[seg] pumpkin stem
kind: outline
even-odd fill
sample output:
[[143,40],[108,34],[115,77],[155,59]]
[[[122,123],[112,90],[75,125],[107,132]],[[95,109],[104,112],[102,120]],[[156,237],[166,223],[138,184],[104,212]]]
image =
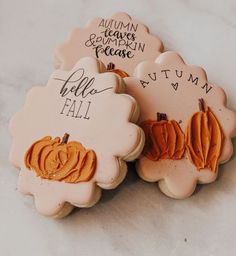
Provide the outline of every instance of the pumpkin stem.
[[203,98],[200,98],[199,101],[199,107],[200,111],[206,112],[204,111],[206,111],[205,107],[205,103]]
[[111,62],[107,65],[107,70],[113,70],[115,68],[115,64]]
[[65,133],[62,139],[61,144],[66,144],[68,141],[70,135],[67,133]]
[[157,121],[166,120],[167,120],[167,115],[164,113],[157,112]]

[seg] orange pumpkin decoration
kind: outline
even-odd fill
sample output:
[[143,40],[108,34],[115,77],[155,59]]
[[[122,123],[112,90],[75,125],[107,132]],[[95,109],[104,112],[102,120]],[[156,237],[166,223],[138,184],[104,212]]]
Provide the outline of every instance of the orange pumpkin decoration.
[[204,99],[199,99],[199,105],[200,111],[193,114],[193,115],[189,121],[187,128],[186,138],[186,142],[187,152],[188,156],[192,162],[197,168],[198,170],[202,169],[207,168],[214,172],[216,171],[217,162],[221,154],[222,147],[223,141],[223,134],[219,123],[217,119],[209,107],[205,105]]
[[113,72],[117,74],[122,78],[127,77],[129,77],[128,73],[127,73],[124,71],[120,69],[115,69],[115,65],[113,63],[109,63],[107,66],[107,71],[109,72]]
[[95,172],[96,166],[96,153],[92,150],[87,150],[83,147],[81,143],[74,141],[68,142],[69,135],[65,134],[62,140],[58,137],[52,139],[49,135],[35,142],[28,150],[25,155],[25,164],[27,168],[35,171],[37,175],[44,179],[48,179],[58,181],[63,181],[69,183],[76,183],[90,180],[93,176]]
[[144,131],[146,139],[144,148],[143,153],[147,158],[153,161],[156,161],[160,159],[173,159],[177,160],[182,158],[184,154],[185,150],[185,137],[183,132],[181,128],[178,123],[174,120],[167,120],[167,114],[157,113],[157,121],[151,120],[147,120],[141,123],[140,125]]

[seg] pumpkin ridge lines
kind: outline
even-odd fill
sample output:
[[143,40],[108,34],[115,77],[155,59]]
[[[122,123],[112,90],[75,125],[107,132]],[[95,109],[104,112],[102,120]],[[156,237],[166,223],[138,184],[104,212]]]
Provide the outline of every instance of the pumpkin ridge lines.
[[58,138],[55,143],[52,143],[52,147],[51,149],[45,157],[44,160],[45,177],[46,178],[48,178],[50,173],[52,173],[51,167],[49,165],[48,167],[48,162],[49,164],[50,160],[48,160],[50,156],[58,145],[60,145],[60,139],[58,142]]
[[[45,144],[46,146],[47,141],[43,140],[38,142],[33,146],[32,150],[31,157],[30,161],[31,165],[36,172],[39,177],[40,175],[40,170],[38,165],[37,152],[40,152],[42,147],[44,147]],[[36,153],[36,157],[35,155]]]
[[[200,172],[201,169],[207,168],[214,173],[216,170],[218,160],[221,154],[222,146],[223,134],[219,123],[216,117],[212,111],[211,111],[210,107],[206,105],[203,99],[201,99],[200,104],[200,111],[194,114],[193,115],[188,123],[186,144],[188,156],[192,162],[197,168]],[[204,157],[202,159],[198,158],[199,154]],[[194,129],[196,125],[198,129]],[[200,125],[200,134],[199,131],[199,127]],[[200,143],[198,142],[200,137]]]
[[86,154],[86,158],[85,162],[89,164],[87,168],[92,170],[92,171],[88,173],[83,170],[81,171],[80,175],[77,180],[78,182],[85,181],[88,179],[90,179],[94,174],[96,166],[96,162],[95,153],[93,150],[87,150]]
[[154,140],[153,136],[151,136],[152,131],[152,127],[154,122],[153,120],[147,120],[140,123],[140,127],[143,129],[145,136],[145,144],[142,153],[145,156],[149,159],[153,161],[156,161],[158,157],[158,153],[157,153],[155,148],[154,147]]
[[[154,124],[152,127],[152,134],[154,139],[153,140],[153,144],[156,151],[157,152],[159,153],[158,158],[159,160],[162,157],[163,153],[163,148],[162,144],[164,139],[163,136],[163,132],[162,134],[163,127],[162,129],[163,124],[157,125],[158,124]],[[156,132],[155,134],[154,131],[157,131],[155,130],[160,131],[157,134],[161,134],[159,138],[156,137]]]
[[66,158],[63,156],[68,155],[62,150],[61,149],[58,153],[59,161],[61,165],[65,164]]
[[[201,150],[202,146],[201,140],[202,120],[203,113],[202,111],[197,113],[196,114],[195,116],[197,121],[195,122],[198,124],[196,130],[194,130],[196,134],[193,138],[192,136],[193,142],[192,140],[194,152],[196,154],[198,163],[198,169],[201,169],[204,165],[204,160],[203,155]],[[194,127],[193,125],[192,127]]]
[[168,151],[168,155],[171,159],[173,157],[176,149],[176,144],[177,138],[173,123],[175,123],[172,120],[167,123],[167,127],[168,133],[167,131],[168,137],[167,143]]
[[55,168],[58,168],[56,167],[55,166],[56,163],[55,158],[55,153],[53,149],[52,151],[50,151],[45,162],[46,162],[46,169],[49,175],[54,175],[55,173]]
[[154,151],[155,149],[156,155],[156,161],[160,159],[161,155],[161,149],[156,140],[156,139],[153,134],[153,130],[155,125],[154,122],[150,128],[151,132],[151,138]]
[[50,140],[51,138],[50,136],[46,136],[44,137],[40,140],[38,140],[34,143],[33,143],[29,149],[27,151],[25,155],[24,161],[27,168],[31,169],[31,163],[30,165],[32,154],[33,149],[36,144],[41,141]]
[[172,137],[172,139],[174,143],[173,144],[175,145],[172,145],[172,153],[170,154],[171,158],[175,158],[175,155],[178,143],[178,138],[175,127],[175,123],[172,119],[170,122],[171,122],[171,127],[174,132],[173,131],[174,139]]
[[197,160],[195,161],[200,161],[202,160],[198,158],[200,158],[198,153],[195,151],[199,151],[199,149],[196,144],[196,140],[195,129],[194,125],[192,125],[192,123],[195,123],[191,121],[196,119],[194,118],[198,115],[197,114],[196,112],[192,118],[193,119],[189,121],[191,122],[191,129],[189,135],[193,134],[191,135],[193,136],[189,136],[190,142],[190,147],[191,153],[195,156],[193,157]]
[[72,167],[70,171],[66,174],[63,176],[61,180],[66,181],[70,183],[74,183],[75,182],[75,178],[73,177],[77,174],[78,176],[78,167],[77,169],[78,163],[78,159],[80,158],[79,154],[80,156],[80,152],[77,152],[77,162],[74,167]]
[[[63,139],[64,143],[60,143],[60,138],[58,137],[52,140],[52,138],[48,136],[40,140],[38,140],[30,146],[26,153],[24,158],[26,167],[34,170],[37,176],[46,179],[58,181],[63,181],[72,183],[76,183],[76,180],[80,181],[79,180],[80,173],[84,171],[86,172],[84,175],[84,179],[89,180],[94,174],[95,170],[95,166],[96,155],[93,150],[86,150],[81,143],[74,141],[67,143],[68,135],[66,139],[64,134],[65,139]],[[82,165],[80,159],[80,152],[84,159]],[[93,157],[90,159],[88,159],[87,155]],[[33,159],[28,159],[31,157]],[[78,166],[80,170],[76,167]]]
[[[202,112],[198,113],[197,112],[197,117],[198,115],[200,119],[199,126],[197,126],[197,140],[194,141],[196,142],[195,144],[197,147],[197,151],[198,155],[200,155],[201,162],[205,163],[204,162],[204,157],[202,149],[203,149],[202,140],[203,125],[203,121],[205,113],[205,112],[200,111]],[[196,139],[196,137],[194,138]]]
[[71,160],[72,157],[73,156],[77,153],[72,152],[74,153],[70,153],[73,155],[71,156],[71,154],[67,160],[67,162],[60,168],[61,169],[57,171],[56,176],[57,174],[57,179],[60,179],[61,181],[61,176],[63,180],[63,177],[67,176],[66,174],[70,173],[76,164],[77,162],[76,163],[76,158]]
[[78,165],[79,169],[78,167],[79,175],[80,176],[84,167],[88,153],[88,151],[86,151],[84,155],[83,154],[82,159],[79,166]]
[[[157,121],[147,121],[149,120],[143,121],[140,125],[143,129],[145,134],[146,140],[144,149],[143,153],[147,158],[153,161],[157,161],[161,159],[170,159],[175,160],[180,159],[183,157],[185,150],[185,138],[184,133],[178,123],[174,120],[167,120],[167,115],[164,113],[157,113]],[[156,156],[154,158],[154,151]]]
[[170,121],[167,121],[163,126],[164,130],[164,134],[165,148],[165,154],[164,152],[165,157],[168,156],[168,145],[169,147],[168,142],[169,137],[168,128],[168,122]]
[[[215,166],[214,162],[217,161],[217,157],[215,153],[215,149],[216,149],[214,145],[215,145],[215,141],[217,133],[217,129],[215,126],[214,129],[212,131],[212,139],[210,147],[211,148],[208,155],[206,165],[210,170],[214,171],[214,166]],[[210,111],[208,117],[211,122],[214,123],[212,119],[212,117],[210,113]]]
[[81,175],[82,177],[84,167],[88,156],[87,156],[89,151],[87,151],[84,155],[82,159],[79,167],[79,171],[78,174],[79,174],[77,178],[77,181],[82,181]]
[[206,144],[208,136],[208,127],[206,126],[207,112],[204,112],[201,117],[201,121],[200,126],[201,126],[200,139],[201,143],[200,147],[201,145],[201,150],[200,150],[202,157],[203,161],[201,162],[203,162],[203,166],[207,165],[206,164],[206,160],[205,156],[206,152]]
[[205,118],[206,126],[207,133],[206,138],[206,145],[204,145],[205,149],[204,156],[204,162],[206,166],[207,163],[207,157],[209,153],[211,141],[212,128],[211,123],[209,120],[208,113],[209,115],[208,108],[207,106],[206,115],[203,117]]
[[[210,151],[211,151],[211,155],[208,156],[207,161],[208,164],[210,169],[213,171],[215,171],[216,170],[217,162],[221,154],[224,135],[221,128],[219,123],[213,112],[212,112],[209,107],[209,120],[212,121],[210,122],[215,124],[214,130],[213,128],[212,130],[212,137]],[[212,152],[213,149],[213,154]]]
[[[185,137],[184,133],[181,128],[179,124],[175,121],[173,119],[173,122],[172,122],[176,135],[175,152],[173,156],[175,160],[176,159],[181,159],[183,157],[185,150]],[[181,139],[182,137],[182,141]]]
[[44,149],[39,156],[40,160],[40,163],[39,166],[41,170],[43,175],[47,172],[46,171],[44,167],[45,167],[44,162],[45,164],[44,160],[43,163],[41,160],[46,158],[44,157],[48,155],[47,154],[51,151],[49,150],[52,150],[53,146],[51,145],[47,145],[42,149]]
[[193,137],[195,132],[193,125],[194,122],[193,121],[197,113],[194,113],[192,117],[190,119],[188,123],[187,128],[186,144],[187,154],[192,162],[197,168],[199,171],[199,167],[200,163],[198,162],[202,159],[199,159],[199,157],[195,152],[194,141],[195,137]]

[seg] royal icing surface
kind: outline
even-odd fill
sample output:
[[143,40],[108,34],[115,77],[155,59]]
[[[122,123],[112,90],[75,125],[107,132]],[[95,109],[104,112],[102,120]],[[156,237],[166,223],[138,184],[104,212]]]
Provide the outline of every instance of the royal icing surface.
[[77,28],[72,31],[67,41],[56,49],[55,56],[61,68],[67,70],[72,68],[79,58],[87,56],[92,56],[97,58],[103,62],[106,66],[110,63],[114,64],[115,68],[127,73],[132,74],[137,64],[145,60],[154,60],[162,50],[163,46],[160,40],[149,33],[148,28],[144,25],[134,20],[128,15],[125,13],[115,13],[112,17],[107,19],[101,18],[95,18],[91,20],[85,28]]
[[68,202],[76,206],[87,206],[102,187],[106,188],[117,182],[117,186],[122,180],[120,166],[126,156],[135,151],[141,140],[141,129],[130,121],[136,100],[128,95],[122,94],[124,88],[119,77],[113,73],[99,73],[102,69],[101,63],[91,57],[81,59],[70,71],[57,70],[53,72],[46,86],[40,87],[33,87],[29,92],[24,106],[12,119],[10,123],[10,130],[13,137],[13,144],[10,157],[13,164],[21,169],[18,185],[20,191],[34,196],[37,209],[44,215],[54,215],[63,207],[64,203]]
[[[149,182],[164,181],[171,194],[178,198],[183,198],[191,195],[194,191],[197,183],[209,183],[215,180],[217,176],[219,164],[227,161],[231,156],[233,151],[231,138],[236,135],[236,113],[226,108],[226,96],[223,90],[219,87],[208,82],[206,74],[202,68],[185,64],[181,57],[177,54],[173,52],[166,52],[159,55],[155,62],[151,61],[140,63],[135,70],[134,77],[125,78],[128,93],[136,98],[141,106],[141,114],[140,123],[144,130],[146,137],[146,142],[143,153],[136,166],[141,177]],[[158,112],[162,119],[158,121]]]

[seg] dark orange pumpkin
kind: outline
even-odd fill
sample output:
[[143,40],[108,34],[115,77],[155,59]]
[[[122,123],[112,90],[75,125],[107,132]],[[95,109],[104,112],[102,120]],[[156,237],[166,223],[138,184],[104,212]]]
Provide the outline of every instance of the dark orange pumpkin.
[[157,121],[151,120],[147,120],[141,123],[140,125],[144,131],[146,139],[144,148],[143,153],[146,157],[153,161],[156,161],[160,159],[176,159],[174,160],[180,159],[183,157],[185,150],[185,137],[183,132],[181,128],[178,123],[174,120],[167,120],[167,114],[157,113]]

